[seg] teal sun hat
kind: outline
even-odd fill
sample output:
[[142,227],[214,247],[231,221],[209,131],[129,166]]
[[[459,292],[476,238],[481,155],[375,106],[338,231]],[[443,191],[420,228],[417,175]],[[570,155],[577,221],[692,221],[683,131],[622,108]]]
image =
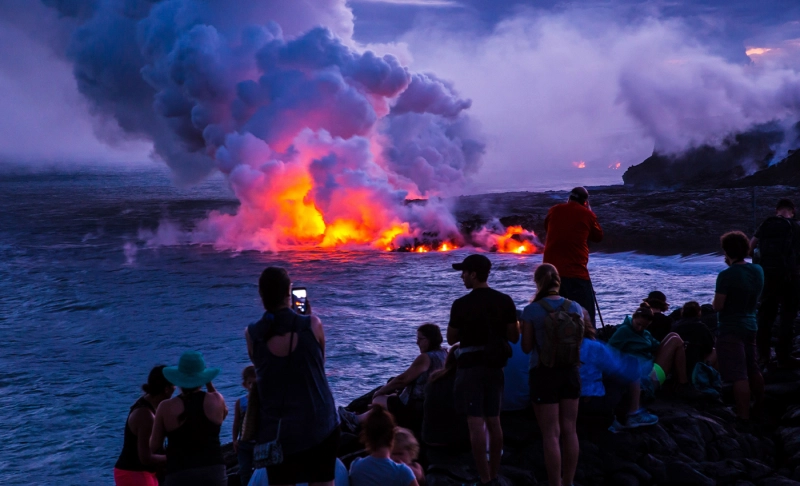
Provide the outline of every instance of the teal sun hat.
[[202,353],[195,351],[187,351],[182,354],[179,360],[178,366],[168,366],[163,369],[163,376],[170,382],[176,386],[183,388],[195,388],[200,387],[212,381],[220,372],[220,368],[207,368]]

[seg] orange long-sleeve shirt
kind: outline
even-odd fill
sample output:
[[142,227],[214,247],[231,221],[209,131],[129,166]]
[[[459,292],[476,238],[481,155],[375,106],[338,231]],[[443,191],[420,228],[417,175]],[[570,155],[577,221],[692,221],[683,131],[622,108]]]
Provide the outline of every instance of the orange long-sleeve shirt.
[[543,259],[543,263],[549,263],[555,266],[561,277],[574,278],[589,280],[589,273],[587,267],[589,256],[588,241],[599,242],[603,240],[603,231],[598,222],[595,214],[588,208],[583,205],[573,201],[551,207],[545,219],[546,237]]

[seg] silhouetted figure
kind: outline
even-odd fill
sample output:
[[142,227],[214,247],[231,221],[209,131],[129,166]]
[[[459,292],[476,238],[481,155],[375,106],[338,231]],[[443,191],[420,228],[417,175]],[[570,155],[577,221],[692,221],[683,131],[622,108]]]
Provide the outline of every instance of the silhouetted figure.
[[[484,255],[474,254],[467,257],[462,263],[454,264],[453,269],[461,271],[462,282],[471,292],[455,301],[452,306],[447,331],[447,340],[450,345],[460,342],[455,387],[455,403],[458,410],[466,414],[473,455],[480,478],[483,483],[496,479],[498,475],[503,444],[503,434],[499,418],[504,387],[504,377],[503,368],[512,353],[508,341],[516,342],[520,338],[514,302],[509,296],[490,288],[487,282],[491,268],[491,262]],[[489,461],[486,454],[486,432],[489,436]]]
[[166,457],[162,451],[151,452],[150,441],[156,409],[161,402],[170,398],[174,392],[175,386],[166,379],[163,374],[164,365],[158,365],[151,370],[146,384],[142,385],[144,395],[138,399],[130,409],[124,430],[124,439],[122,451],[114,467],[114,477],[116,486],[158,486],[157,470],[166,466]]
[[779,367],[796,367],[800,362],[790,356],[794,334],[794,322],[797,315],[800,296],[800,225],[795,219],[795,206],[789,199],[780,199],[777,204],[776,215],[767,219],[760,225],[750,243],[750,250],[754,257],[753,261],[762,267],[764,274],[764,287],[762,292],[758,314],[757,344],[760,359],[765,366],[770,359],[773,326],[780,306],[780,329],[776,351]]
[[603,240],[603,231],[588,202],[589,194],[584,187],[576,187],[571,192],[567,203],[559,204],[550,209],[545,219],[546,240],[542,263],[548,263],[555,266],[561,278],[560,295],[578,303],[588,311],[593,325],[595,325],[595,311],[594,294],[587,266],[589,257],[588,241],[599,242]]
[[713,305],[719,314],[719,335],[716,346],[720,374],[723,381],[732,382],[737,415],[740,420],[748,421],[750,417],[750,401],[752,397],[758,406],[763,398],[764,383],[757,361],[756,343],[757,321],[756,311],[760,294],[764,285],[764,272],[759,265],[747,263],[745,259],[749,251],[749,243],[746,236],[740,232],[730,232],[720,237],[726,263],[730,266],[718,275]]
[[[162,402],[157,410],[150,442],[151,452],[161,450],[167,438],[165,486],[225,486],[227,482],[226,468],[220,445],[220,428],[228,412],[223,396],[213,388],[212,380],[219,374],[219,368],[207,368],[202,354],[190,350],[181,355],[178,366],[166,366],[162,372],[168,380],[182,390],[179,396]],[[207,392],[200,390],[205,384]]]
[[[245,334],[249,355],[256,369],[261,412],[259,418],[258,444],[265,444],[278,439],[283,449],[283,463],[266,467],[270,484],[322,483],[334,481],[339,432],[337,412],[324,369],[325,353],[325,336],[321,321],[316,315],[300,315],[291,308],[291,281],[285,269],[276,267],[267,267],[259,279],[259,294],[266,312],[260,321],[247,327]],[[310,313],[310,305],[305,308]]]

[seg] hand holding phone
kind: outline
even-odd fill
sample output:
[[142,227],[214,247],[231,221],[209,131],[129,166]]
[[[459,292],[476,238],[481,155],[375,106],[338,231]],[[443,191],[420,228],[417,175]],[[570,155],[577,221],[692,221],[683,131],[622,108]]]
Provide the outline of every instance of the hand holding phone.
[[309,308],[307,296],[307,291],[305,287],[295,287],[292,291],[292,308],[297,312],[301,314],[307,314]]

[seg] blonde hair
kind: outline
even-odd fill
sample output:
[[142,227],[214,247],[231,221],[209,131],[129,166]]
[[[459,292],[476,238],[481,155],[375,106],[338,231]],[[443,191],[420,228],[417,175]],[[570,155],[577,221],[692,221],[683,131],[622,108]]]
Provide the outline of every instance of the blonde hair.
[[395,427],[394,432],[394,450],[409,451],[411,456],[412,460],[416,460],[418,456],[420,448],[418,441],[410,430],[402,427]]
[[537,267],[534,273],[534,281],[537,286],[537,291],[532,301],[535,302],[545,297],[551,291],[556,291],[560,288],[561,280],[556,267],[551,264],[543,263]]

